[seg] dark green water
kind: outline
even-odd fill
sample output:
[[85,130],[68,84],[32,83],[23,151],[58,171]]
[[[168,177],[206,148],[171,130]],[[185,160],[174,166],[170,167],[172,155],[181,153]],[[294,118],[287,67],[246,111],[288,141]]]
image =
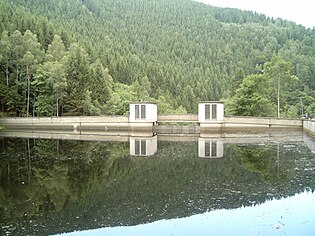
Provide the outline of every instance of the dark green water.
[[[18,138],[0,138],[0,235],[47,235],[103,228],[110,235],[117,226],[123,226],[124,230],[116,234],[132,235],[133,226],[146,225],[147,229],[135,235],[146,235],[154,231],[155,235],[183,235],[174,229],[167,230],[166,226],[160,225],[156,230],[153,222],[164,220],[170,224],[171,219],[186,218],[228,210],[227,216],[240,209],[253,209],[255,216],[255,208],[279,199],[288,199],[299,194],[307,194],[311,203],[315,203],[315,153],[309,147],[315,144],[313,140],[301,135],[293,140],[285,139],[258,139],[254,142],[242,142],[238,139],[232,140],[220,139],[208,140],[208,147],[217,147],[216,151],[210,151],[214,156],[222,152],[223,156],[218,158],[200,158],[201,139],[183,143],[178,137],[175,141],[158,141],[154,144],[157,139],[146,143],[145,149],[157,145],[156,153],[152,156],[134,156],[129,154],[133,149],[128,142],[53,140]],[[303,235],[312,235],[315,231],[315,207],[310,205],[305,207],[307,212],[290,212],[296,219],[300,219],[302,223],[294,227]],[[284,213],[271,223],[276,234],[285,225],[283,216],[287,210],[283,209]],[[104,235],[100,232],[86,231],[86,235]],[[252,224],[252,228],[259,227],[259,218],[256,226]],[[248,229],[248,235],[252,234],[252,229]],[[236,224],[234,233],[240,227]],[[189,220],[184,225],[189,228]],[[204,235],[211,231],[206,229]],[[291,233],[283,230],[287,235]]]

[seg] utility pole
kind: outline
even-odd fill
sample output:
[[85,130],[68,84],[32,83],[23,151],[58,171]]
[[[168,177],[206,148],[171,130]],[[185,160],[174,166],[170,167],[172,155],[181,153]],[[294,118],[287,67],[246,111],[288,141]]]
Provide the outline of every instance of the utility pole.
[[300,113],[301,117],[304,115],[304,112],[302,99],[300,96],[300,104],[301,110],[300,108],[301,115]]

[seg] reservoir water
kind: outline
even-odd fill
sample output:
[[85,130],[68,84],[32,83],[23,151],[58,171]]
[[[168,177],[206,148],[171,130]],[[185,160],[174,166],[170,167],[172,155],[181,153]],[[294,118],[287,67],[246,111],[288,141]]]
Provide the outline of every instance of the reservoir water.
[[262,137],[235,138],[182,136],[144,136],[122,137],[82,136],[80,140],[72,140],[65,135],[63,139],[53,139],[17,137],[0,137],[0,235],[192,235],[315,235],[315,141],[299,131],[282,135],[272,134]]

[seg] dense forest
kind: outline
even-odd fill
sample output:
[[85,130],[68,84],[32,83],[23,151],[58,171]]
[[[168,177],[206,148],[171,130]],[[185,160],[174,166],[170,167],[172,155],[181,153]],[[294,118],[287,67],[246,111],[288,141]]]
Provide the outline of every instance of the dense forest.
[[225,9],[209,6],[189,0],[70,0],[66,1],[58,0],[49,1],[31,0],[0,0],[0,111],[2,115],[13,116],[105,115],[127,114],[129,101],[150,101],[158,103],[160,113],[197,113],[197,102],[208,100],[221,100],[225,102],[227,115],[299,117],[304,114],[315,115],[315,31],[285,20],[269,18],[261,14],[233,9]]

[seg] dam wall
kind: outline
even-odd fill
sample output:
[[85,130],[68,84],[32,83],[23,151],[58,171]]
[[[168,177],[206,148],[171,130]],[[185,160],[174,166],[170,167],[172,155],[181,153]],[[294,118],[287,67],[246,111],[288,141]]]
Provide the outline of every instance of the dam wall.
[[303,120],[303,131],[311,136],[315,137],[315,120]]
[[70,131],[80,133],[87,131],[97,131],[101,132],[110,131],[135,131],[139,130],[144,131],[148,130],[148,131],[152,130],[153,122],[129,122],[129,118],[126,116],[81,116],[77,117],[53,117],[17,118],[0,118],[0,124],[8,130],[30,130],[61,131]]
[[267,118],[247,117],[226,117],[222,120],[215,120],[199,122],[197,115],[180,115],[158,115],[157,122],[145,121],[130,122],[130,118],[126,116],[91,116],[69,117],[45,117],[23,118],[0,118],[0,125],[4,126],[6,130],[22,130],[45,131],[63,132],[86,133],[111,132],[115,131],[126,132],[149,132],[169,134],[183,133],[187,134],[194,133],[220,133],[224,132],[261,130],[278,129],[302,129],[304,125],[304,130],[315,134],[315,122],[296,119]]

